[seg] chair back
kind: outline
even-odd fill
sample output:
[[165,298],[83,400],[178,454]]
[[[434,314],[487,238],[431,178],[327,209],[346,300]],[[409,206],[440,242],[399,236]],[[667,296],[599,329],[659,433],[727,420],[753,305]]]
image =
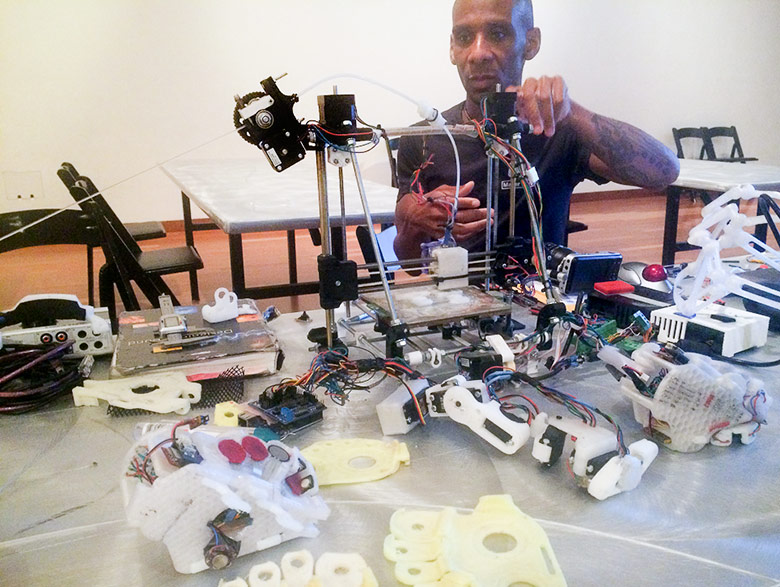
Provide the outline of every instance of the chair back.
[[758,199],[757,206],[757,216],[764,216],[765,223],[756,226],[755,237],[763,243],[767,243],[767,233],[769,229],[774,237],[776,245],[780,245],[780,230],[777,225],[780,224],[780,205],[767,194],[761,194]]
[[719,157],[716,147],[725,146],[728,154],[720,155],[720,159],[724,157],[743,159],[745,158],[744,153],[738,135],[737,131],[735,126],[723,127],[711,127],[706,129],[707,138],[713,146],[714,159]]
[[136,240],[131,234],[107,202],[90,178],[86,176],[79,176],[76,183],[84,187],[102,216],[108,223],[116,237],[122,242],[123,246],[134,254],[138,254],[141,250]]
[[[677,151],[677,156],[681,159],[686,158],[684,146],[687,143],[693,144],[694,153],[698,152],[698,159],[715,159],[715,154],[707,135],[707,129],[704,127],[684,127],[680,128],[673,128],[672,131]],[[695,157],[686,157],[690,159]]]
[[102,217],[106,219],[113,231],[122,241],[125,247],[137,254],[141,250],[135,239],[129,232],[105,199],[100,191],[89,177],[85,176],[79,174],[74,165],[68,162],[63,162],[57,173],[61,180],[69,190],[72,196],[75,195],[71,189],[76,183],[80,181],[85,189],[89,198],[89,201],[93,202]]

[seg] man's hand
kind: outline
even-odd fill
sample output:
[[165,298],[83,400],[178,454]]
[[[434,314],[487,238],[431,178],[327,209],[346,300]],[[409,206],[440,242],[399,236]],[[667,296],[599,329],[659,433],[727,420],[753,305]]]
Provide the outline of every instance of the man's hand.
[[557,124],[564,120],[570,115],[572,108],[566,83],[561,76],[545,76],[538,78],[526,78],[521,87],[513,86],[507,87],[506,91],[517,93],[516,105],[518,117],[533,126],[533,133],[537,135],[543,133],[547,136],[552,136],[555,132]]
[[[455,199],[455,186],[443,185],[421,196],[414,194],[407,194],[400,199],[396,205],[395,222],[398,233],[395,242],[396,255],[400,258],[415,258],[420,256],[420,244],[431,239],[438,239],[444,236],[444,229],[447,223],[452,205]],[[485,229],[486,223],[486,209],[481,207],[478,198],[467,197],[474,187],[475,182],[471,181],[461,186],[458,201],[458,210],[456,214],[452,234],[456,241],[463,240]]]

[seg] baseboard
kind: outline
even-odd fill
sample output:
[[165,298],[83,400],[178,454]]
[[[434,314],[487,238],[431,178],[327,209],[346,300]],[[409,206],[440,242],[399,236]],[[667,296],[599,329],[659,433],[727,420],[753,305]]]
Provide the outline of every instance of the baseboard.
[[[167,232],[184,232],[184,220],[166,220],[161,222]],[[198,225],[208,225],[212,229],[219,229],[216,225],[208,219],[193,219],[193,224]],[[204,230],[204,228],[200,228],[199,230]]]
[[661,197],[665,199],[666,195],[664,191],[646,189],[644,188],[628,188],[623,189],[587,192],[574,193],[572,197],[573,201],[581,202],[600,201],[640,196],[643,197]]

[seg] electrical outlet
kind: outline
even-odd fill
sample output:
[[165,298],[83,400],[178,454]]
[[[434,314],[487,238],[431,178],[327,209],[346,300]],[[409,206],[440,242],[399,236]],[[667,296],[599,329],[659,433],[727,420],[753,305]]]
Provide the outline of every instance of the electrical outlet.
[[3,174],[3,181],[6,198],[10,200],[39,200],[44,198],[43,186],[42,175],[40,171],[27,171],[23,172],[11,171],[5,171]]

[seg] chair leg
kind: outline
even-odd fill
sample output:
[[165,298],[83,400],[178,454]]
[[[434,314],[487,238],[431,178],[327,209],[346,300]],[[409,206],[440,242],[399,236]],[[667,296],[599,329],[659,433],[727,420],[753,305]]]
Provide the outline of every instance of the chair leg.
[[160,275],[142,275],[136,277],[135,282],[147,298],[155,308],[159,307],[159,295],[169,295],[174,305],[181,305],[172,291]]
[[123,275],[121,270],[112,265],[114,274],[114,280],[125,310],[130,311],[136,311],[140,310],[140,306],[138,300],[132,287],[132,283],[130,279]]
[[199,294],[199,290],[197,270],[191,270],[189,273],[190,286],[191,292],[191,297],[193,301],[197,301],[200,299]]
[[90,306],[95,306],[94,274],[94,249],[92,245],[87,245],[87,267],[88,289],[88,302]]
[[98,283],[99,297],[99,305],[108,309],[112,331],[114,333],[118,333],[118,326],[114,286],[116,278],[112,267],[108,265],[103,265],[99,271]]

